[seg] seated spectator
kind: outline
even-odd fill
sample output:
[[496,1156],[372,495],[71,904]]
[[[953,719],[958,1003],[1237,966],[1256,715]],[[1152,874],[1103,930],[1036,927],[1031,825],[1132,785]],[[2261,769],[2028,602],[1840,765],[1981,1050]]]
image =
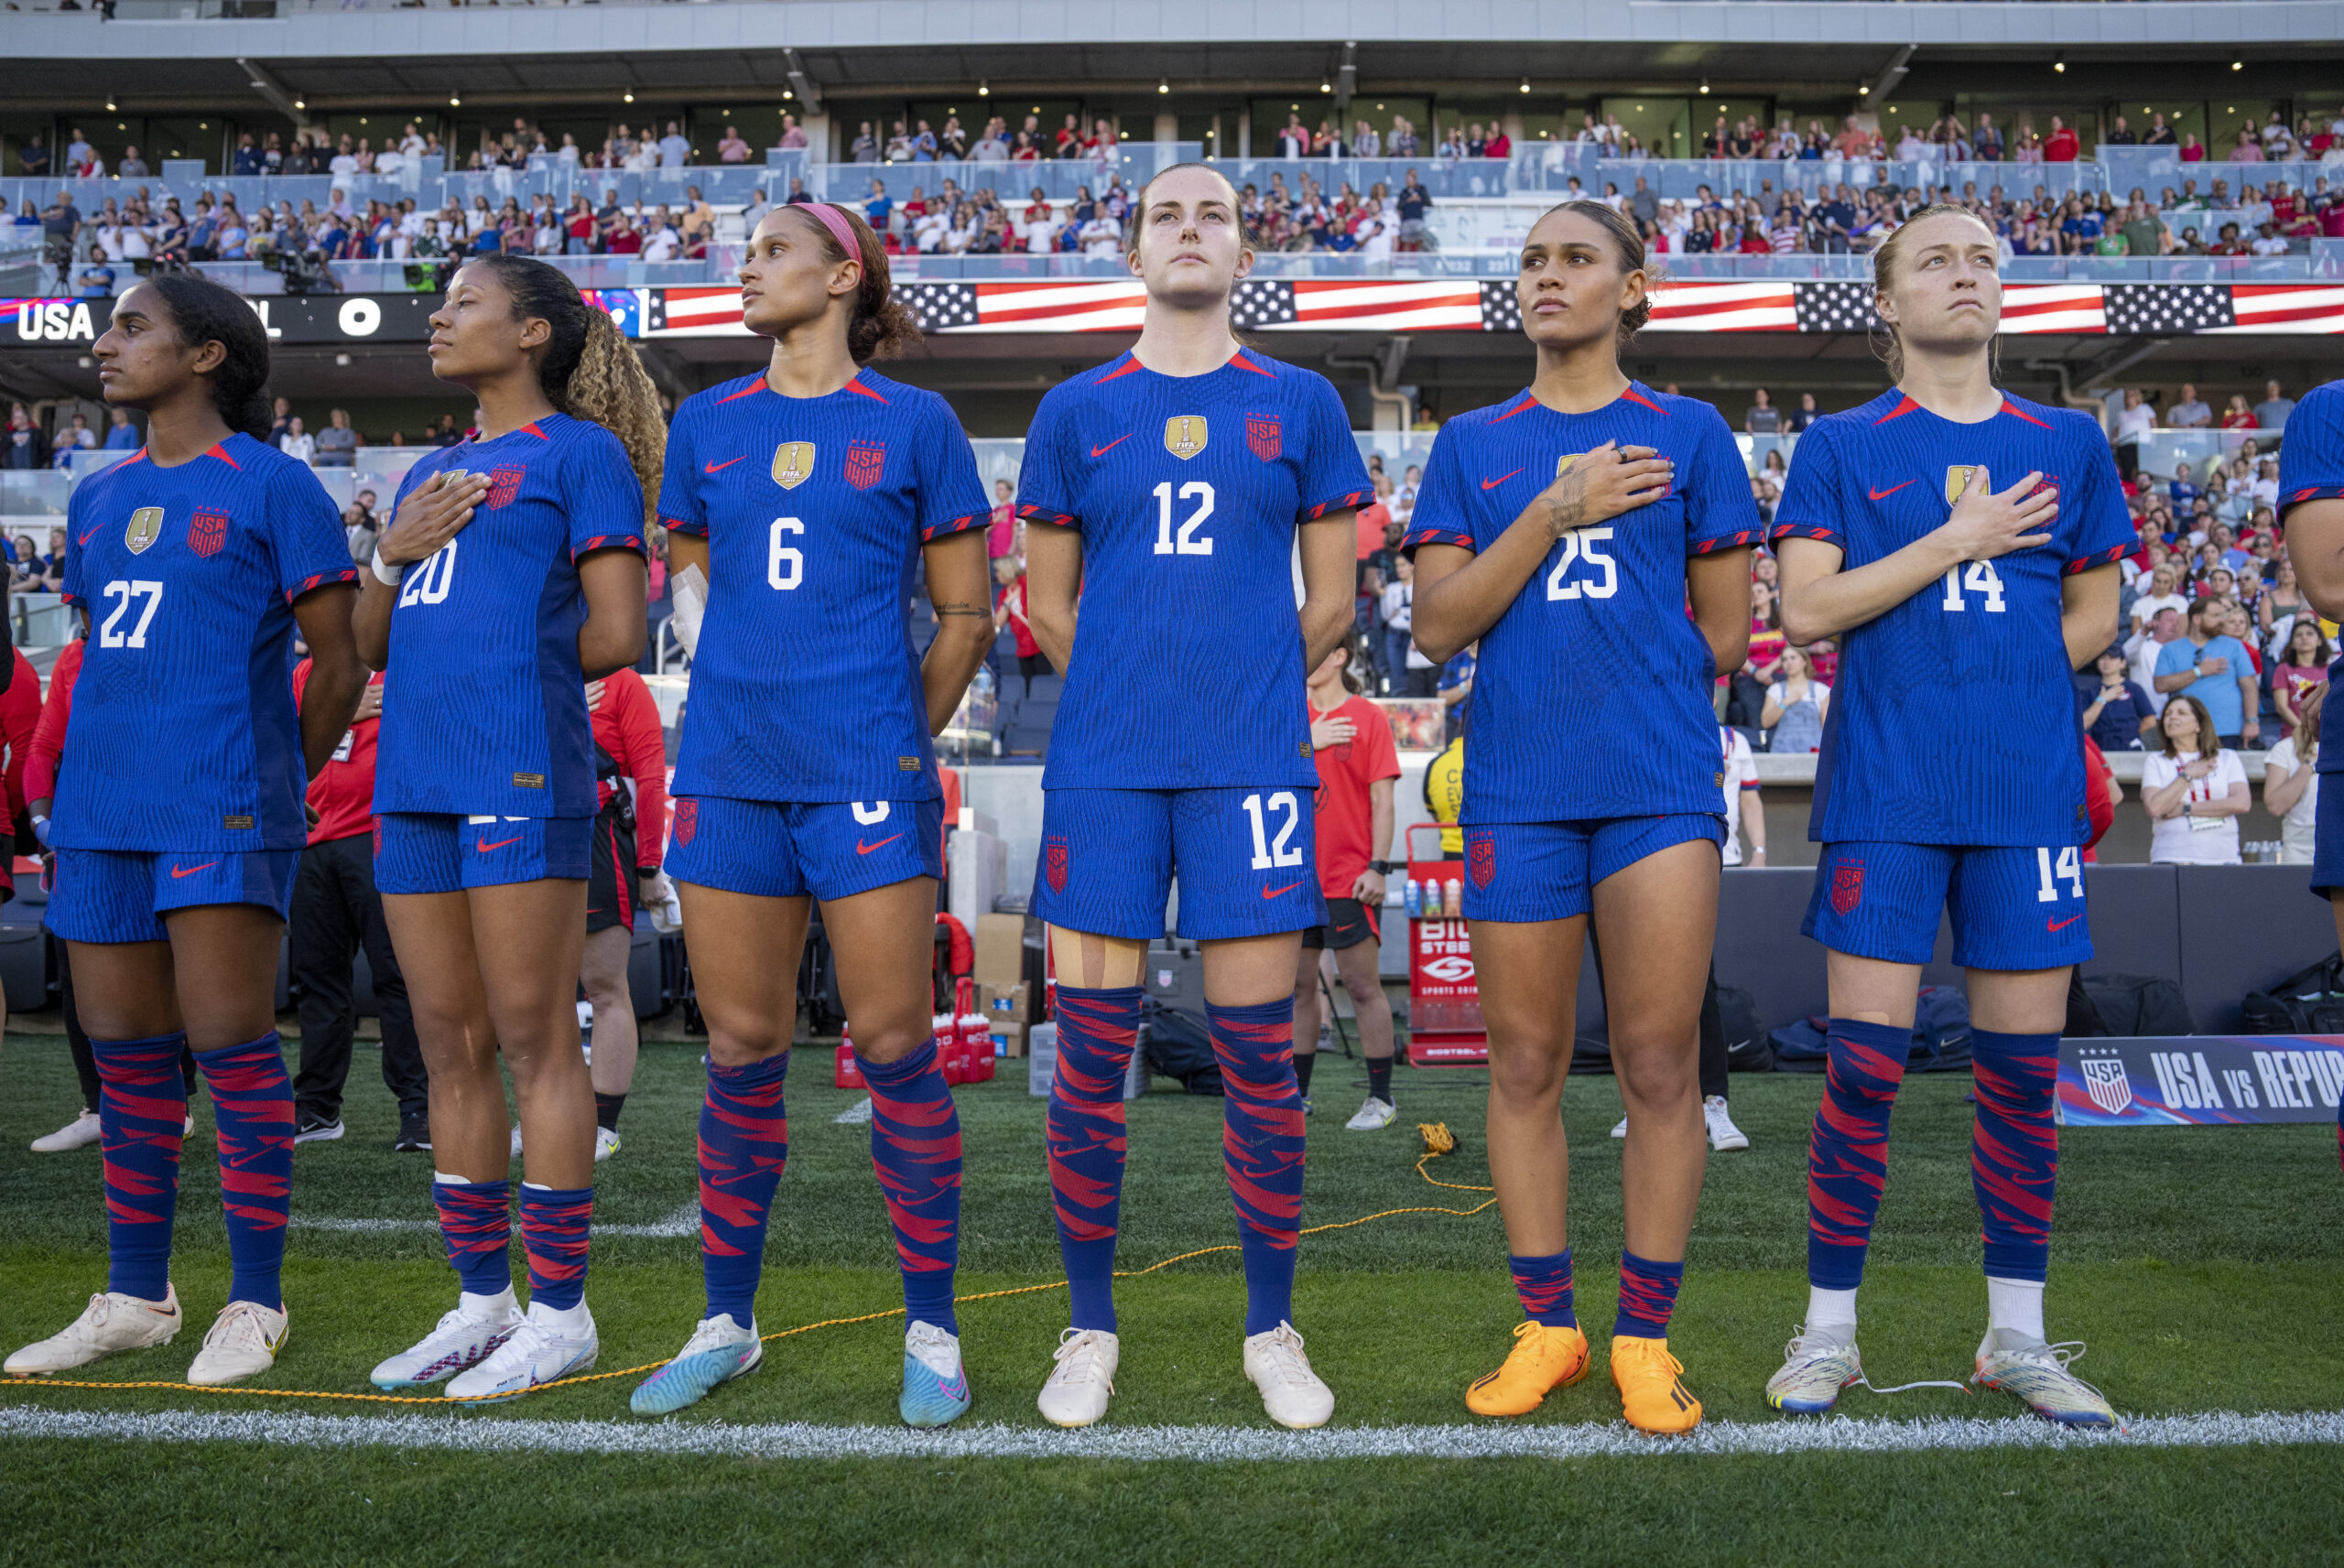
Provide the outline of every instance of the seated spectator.
[[2317,761],[2324,705],[2314,701],[2305,708],[2299,728],[2271,749],[2264,762],[2264,807],[2282,821],[2282,864],[2308,865],[2315,860],[2316,827],[2319,785]]
[[352,427],[347,410],[334,407],[330,413],[330,427],[318,433],[314,441],[316,465],[321,467],[349,467],[354,465],[354,454],[360,444],[359,433]]
[[2219,745],[2205,706],[2184,692],[2166,703],[2158,725],[2163,745],[2144,758],[2141,785],[2143,802],[2153,820],[2152,864],[2237,864],[2241,861],[2237,820],[2251,808],[2251,793],[2243,766],[2234,751]]
[[1766,690],[1759,725],[1767,734],[1769,752],[1794,754],[1819,752],[1831,687],[1813,678],[1812,663],[1806,648],[1786,645],[1778,663],[1779,676]]
[[2128,660],[2122,644],[2111,644],[2096,660],[2097,678],[2078,676],[2077,686],[2081,728],[2105,752],[2140,750],[2155,725],[2157,713],[2147,692],[2129,677]]

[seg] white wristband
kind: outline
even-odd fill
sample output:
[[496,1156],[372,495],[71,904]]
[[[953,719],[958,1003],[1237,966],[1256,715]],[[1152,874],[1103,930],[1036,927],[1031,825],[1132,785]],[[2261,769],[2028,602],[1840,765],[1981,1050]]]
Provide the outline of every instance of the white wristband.
[[378,552],[371,562],[371,568],[375,578],[386,587],[397,588],[402,581],[403,567],[388,564]]

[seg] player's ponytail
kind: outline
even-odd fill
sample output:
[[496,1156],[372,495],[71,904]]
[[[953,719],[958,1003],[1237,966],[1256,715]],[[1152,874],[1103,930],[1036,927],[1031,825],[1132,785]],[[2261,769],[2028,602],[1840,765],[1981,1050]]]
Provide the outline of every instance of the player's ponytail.
[[605,312],[585,302],[573,281],[548,264],[519,254],[498,253],[467,265],[488,267],[508,292],[516,319],[546,319],[551,332],[536,365],[541,388],[557,411],[604,427],[622,441],[645,496],[646,528],[652,522],[663,472],[666,423],[657,391],[635,351]]
[[193,348],[216,340],[223,349],[222,362],[205,375],[219,415],[231,429],[265,441],[271,425],[271,409],[265,393],[270,367],[267,334],[253,308],[239,295],[219,284],[186,273],[158,273],[141,283],[161,297],[181,344]]
[[[826,259],[836,265],[852,260],[860,263],[861,272],[854,310],[848,328],[848,351],[857,365],[896,355],[918,341],[920,332],[914,312],[893,295],[890,265],[881,240],[863,218],[846,207],[824,203],[825,212],[805,211]],[[852,256],[830,222],[835,217],[856,241]]]

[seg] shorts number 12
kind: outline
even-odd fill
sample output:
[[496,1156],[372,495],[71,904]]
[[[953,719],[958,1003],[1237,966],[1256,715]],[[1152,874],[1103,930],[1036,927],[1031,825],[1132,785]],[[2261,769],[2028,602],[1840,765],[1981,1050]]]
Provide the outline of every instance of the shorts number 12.
[[1288,844],[1299,824],[1299,807],[1296,793],[1282,790],[1268,795],[1266,803],[1269,813],[1283,813],[1283,821],[1273,839],[1265,834],[1264,797],[1257,793],[1247,795],[1241,804],[1250,819],[1253,852],[1250,868],[1259,870],[1302,865],[1304,856],[1300,849]]

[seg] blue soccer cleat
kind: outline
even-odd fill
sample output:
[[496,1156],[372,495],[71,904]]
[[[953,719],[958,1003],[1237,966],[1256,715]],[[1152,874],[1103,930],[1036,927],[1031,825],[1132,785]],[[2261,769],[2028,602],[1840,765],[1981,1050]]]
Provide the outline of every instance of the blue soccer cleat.
[[634,1390],[629,1405],[634,1414],[650,1416],[671,1414],[695,1404],[722,1384],[754,1370],[762,1362],[762,1343],[753,1321],[743,1328],[729,1313],[701,1320],[679,1354]]
[[929,1429],[948,1424],[970,1409],[971,1396],[956,1336],[925,1322],[913,1322],[906,1334],[902,1391],[898,1410],[906,1425]]

